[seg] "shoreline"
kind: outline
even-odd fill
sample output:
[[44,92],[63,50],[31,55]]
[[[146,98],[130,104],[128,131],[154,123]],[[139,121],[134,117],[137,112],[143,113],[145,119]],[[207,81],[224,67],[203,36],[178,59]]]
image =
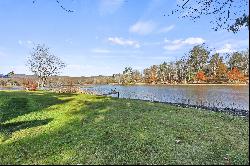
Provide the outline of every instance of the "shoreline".
[[[145,100],[141,99],[125,98],[119,98],[110,96],[108,97],[119,99],[132,100],[139,101],[143,101],[153,103],[158,103],[165,104],[177,107],[186,108],[191,108],[199,110],[209,111],[214,112],[218,112],[228,114],[234,116],[242,117],[245,118],[249,119],[249,110],[244,109],[232,108],[227,107],[223,108],[222,107],[210,106],[194,104],[188,104],[179,102],[166,102],[154,100]],[[105,95],[96,95],[98,96],[107,96]],[[93,94],[95,95],[97,94]]]
[[[185,84],[151,84],[143,83],[127,84],[127,85],[115,83],[110,83],[108,84],[89,84],[77,85],[73,85],[76,86],[80,87],[83,86],[88,86],[105,85],[112,85],[116,86],[114,85],[121,86],[249,86],[249,84],[245,83],[231,84],[233,83],[229,84],[225,83],[221,84],[215,84],[201,83]],[[13,88],[18,89],[23,86],[0,86],[0,90],[1,88],[4,89],[11,89]]]
[[178,107],[187,108],[193,108],[198,110],[202,110],[216,112],[224,113],[229,114],[235,116],[243,117],[248,119],[249,117],[249,110],[240,109],[232,108],[227,108],[229,107],[224,108],[216,107],[217,106],[211,107],[203,105],[198,105],[190,104],[180,103],[168,102],[152,101],[148,100],[134,99],[137,100],[145,101],[149,102],[156,103],[166,104]]
[[[130,84],[126,85],[120,84],[106,84],[108,85],[112,85],[127,86],[131,86],[135,85],[138,86],[142,85],[140,86],[146,86],[144,85],[149,86],[249,86],[249,84],[206,84],[208,83],[204,84],[197,84],[199,83],[191,84],[151,84],[141,83],[138,83],[134,84]],[[91,84],[94,85],[99,85],[97,84]],[[103,85],[105,85],[104,83]],[[84,84],[83,86],[85,86]]]
[[[102,94],[93,93],[88,93],[88,91],[84,92],[86,93],[79,93],[82,94],[87,94],[97,96],[109,97],[118,99],[135,100],[149,102],[154,103],[158,103],[165,104],[177,107],[188,108],[193,108],[198,110],[202,110],[216,112],[226,113],[231,115],[236,116],[243,117],[248,119],[249,117],[249,110],[245,109],[232,108],[228,107],[223,108],[221,107],[212,106],[208,106],[200,104],[190,104],[178,102],[168,102],[153,100],[136,99],[130,98],[122,98],[110,96]],[[5,91],[7,90],[1,89],[0,88],[0,93],[1,91]],[[16,90],[19,91],[23,91],[21,90]],[[52,92],[54,91],[49,91]]]

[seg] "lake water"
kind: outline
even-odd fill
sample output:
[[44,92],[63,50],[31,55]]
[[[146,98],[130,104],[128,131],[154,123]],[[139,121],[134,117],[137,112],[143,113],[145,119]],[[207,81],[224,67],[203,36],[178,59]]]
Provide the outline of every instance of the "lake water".
[[[125,98],[147,100],[164,102],[179,103],[197,105],[203,105],[212,107],[214,106],[220,108],[227,108],[225,107],[240,109],[249,110],[249,86],[211,85],[178,85],[148,86],[141,85],[131,86],[109,85],[96,85],[89,87],[83,87],[83,89],[90,91],[96,92],[101,94],[105,94],[109,93],[112,89],[120,92],[120,98]],[[113,97],[117,97],[117,95],[112,95]]]
[[11,87],[1,87],[0,85],[0,90],[24,90],[24,88],[19,86]]

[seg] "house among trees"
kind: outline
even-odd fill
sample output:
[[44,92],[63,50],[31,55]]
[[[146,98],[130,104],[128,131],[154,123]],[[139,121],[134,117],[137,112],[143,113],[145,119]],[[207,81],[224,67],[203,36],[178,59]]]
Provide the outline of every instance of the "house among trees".
[[10,78],[9,75],[0,74],[0,78]]
[[9,78],[13,76],[14,75],[14,71],[9,72],[8,74],[4,75],[5,74],[0,74],[0,78]]

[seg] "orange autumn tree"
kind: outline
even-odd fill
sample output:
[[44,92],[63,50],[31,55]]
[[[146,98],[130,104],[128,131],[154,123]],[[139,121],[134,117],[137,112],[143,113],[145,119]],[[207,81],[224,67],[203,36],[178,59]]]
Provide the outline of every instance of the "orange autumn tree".
[[231,71],[228,72],[228,77],[231,81],[235,82],[244,81],[245,80],[244,76],[237,67],[233,67]]
[[216,77],[214,78],[218,79],[222,79],[227,77],[227,67],[223,62],[219,62],[218,67],[216,71]]
[[196,78],[198,81],[206,81],[207,79],[205,75],[205,72],[203,71],[199,71],[198,73],[197,71]]
[[154,65],[150,67],[150,74],[149,81],[152,83],[156,83],[157,81],[157,67],[158,66]]
[[30,79],[25,79],[24,81],[23,79],[23,84],[26,89],[26,90],[35,91],[37,90],[38,85],[34,80]]

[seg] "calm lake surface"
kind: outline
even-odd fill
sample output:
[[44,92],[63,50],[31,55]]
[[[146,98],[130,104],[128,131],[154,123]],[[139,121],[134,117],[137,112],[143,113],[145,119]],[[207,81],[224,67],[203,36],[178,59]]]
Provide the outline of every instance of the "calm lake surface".
[[[109,85],[94,85],[89,87],[82,87],[84,89],[102,94],[106,94],[112,91],[110,90],[112,89],[120,92],[120,98],[125,98],[146,100],[155,101],[165,102],[178,103],[198,105],[202,105],[221,108],[227,108],[225,107],[249,110],[249,86],[219,85],[173,85],[153,86],[139,85],[131,86]],[[117,95],[112,95],[113,97],[117,97]]]
[[0,90],[24,90],[25,88],[19,86],[11,87],[1,87],[0,85]]

